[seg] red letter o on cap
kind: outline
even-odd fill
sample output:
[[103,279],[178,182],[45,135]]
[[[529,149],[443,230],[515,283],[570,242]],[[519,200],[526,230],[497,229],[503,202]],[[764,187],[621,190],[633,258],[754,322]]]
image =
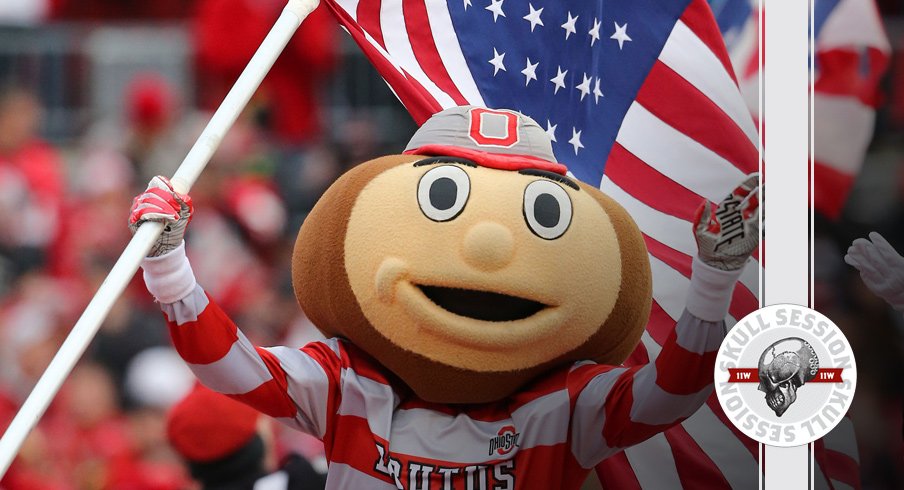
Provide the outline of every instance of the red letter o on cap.
[[469,135],[470,139],[480,146],[511,147],[519,141],[518,126],[518,119],[517,115],[507,111],[499,111],[481,108],[475,108],[470,111],[470,124]]

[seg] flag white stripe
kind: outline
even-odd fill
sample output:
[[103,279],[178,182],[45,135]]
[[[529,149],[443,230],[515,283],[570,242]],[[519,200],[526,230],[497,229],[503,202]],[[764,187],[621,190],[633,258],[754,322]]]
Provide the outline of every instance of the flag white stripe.
[[453,107],[457,105],[450,96],[441,90],[422,70],[414,54],[405,26],[405,20],[402,8],[402,0],[381,0],[380,22],[387,53],[397,61],[397,65],[404,66],[407,73],[429,92],[442,108]]
[[682,426],[700,447],[703,452],[716,464],[732,488],[737,489],[756,488],[758,469],[757,463],[744,445],[733,432],[718,419],[708,405],[704,404],[695,414],[683,422]]
[[822,51],[830,49],[860,47],[871,47],[886,52],[891,51],[891,46],[885,33],[879,13],[873,0],[841,0],[826,20],[816,42],[817,51]]
[[678,20],[658,59],[698,89],[710,99],[738,125],[753,145],[757,145],[758,139],[757,132],[748,109],[740,97],[734,81],[716,56],[697,36],[686,24]]
[[645,329],[641,337],[641,341],[643,345],[647,352],[647,355],[650,361],[654,361],[658,356],[661,352],[662,348],[652,337],[649,333],[649,331]]
[[732,163],[707,148],[694,139],[670,126],[658,118],[637,102],[633,102],[626,114],[616,140],[623,147],[651,167],[677,183],[714,202],[720,202],[746,175]]
[[854,460],[859,465],[860,461],[859,452],[856,443],[855,429],[852,420],[847,416],[842,418],[838,425],[823,438],[825,449],[844,454]]
[[[682,253],[693,256],[697,253],[697,247],[693,237],[691,222],[661,212],[653,208],[629,194],[621,188],[607,176],[604,176],[600,187],[603,192],[614,199],[625,208],[644,233],[655,240]],[[750,260],[745,268],[739,281],[743,285],[757,297],[759,290],[759,272],[762,267],[758,260]]]
[[357,7],[360,0],[335,0],[337,5],[345,11],[356,24],[358,22],[357,15]]
[[[653,279],[653,297],[666,313],[676,322],[684,312],[690,280],[667,264],[649,254],[650,263]],[[725,321],[734,324],[737,320],[728,314]]]
[[651,207],[625,191],[604,174],[600,187],[603,192],[623,206],[645,234],[671,248],[692,256],[696,254],[697,248],[693,235],[691,223],[687,221],[661,212]]
[[650,264],[653,277],[653,297],[662,308],[670,317],[676,321],[679,319],[685,308],[687,295],[687,289],[690,281],[677,271],[653,256],[649,255]]
[[750,16],[737,36],[730,41],[726,39],[726,44],[730,44],[734,47],[728,54],[737,78],[740,80],[743,74],[738,71],[742,70],[746,70],[748,62],[757,51],[758,47],[758,34],[757,23],[754,16]]
[[682,487],[670,445],[663,434],[659,433],[641,444],[630,447],[625,450],[627,458],[641,487],[651,489],[678,489]]
[[425,0],[431,30],[439,55],[453,82],[469,104],[484,106],[485,104],[469,69],[459,43],[446,2],[435,0]]
[[[393,66],[399,73],[404,75],[404,72],[400,64],[396,62],[394,58],[376,41],[368,31],[362,29],[360,32],[362,32],[367,42],[380,54],[382,58]],[[357,7],[360,0],[337,0],[339,6],[345,10],[355,23],[358,23],[357,16]]]
[[814,93],[814,112],[819,117],[815,119],[814,138],[814,153],[816,160],[847,174],[857,174],[863,163],[863,156],[872,138],[874,126],[875,112],[855,97],[829,95],[821,93]]

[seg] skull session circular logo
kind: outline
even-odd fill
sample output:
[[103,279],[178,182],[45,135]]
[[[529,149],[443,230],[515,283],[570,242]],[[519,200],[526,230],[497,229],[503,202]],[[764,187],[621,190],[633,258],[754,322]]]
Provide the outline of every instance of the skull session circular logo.
[[854,394],[856,383],[856,365],[850,345],[838,327],[820,312],[798,305],[782,304],[762,308],[746,316],[728,332],[717,355],[714,377],[717,397],[729,420],[748,437],[768,445],[786,447],[810,443],[827,434],[847,412]]

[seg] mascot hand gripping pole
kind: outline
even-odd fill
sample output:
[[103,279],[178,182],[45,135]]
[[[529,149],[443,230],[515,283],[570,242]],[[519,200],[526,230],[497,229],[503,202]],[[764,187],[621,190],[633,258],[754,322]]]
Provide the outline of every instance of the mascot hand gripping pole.
[[192,211],[189,198],[176,194],[165,179],[157,177],[133,203],[130,226],[152,219],[169,223],[160,242],[143,264],[146,286],[162,306],[176,349],[204,384],[323,441],[330,465],[327,489],[577,489],[597,462],[681,422],[703,403],[712,390],[713,357],[725,333],[725,319],[732,290],[748,257],[758,244],[758,176],[751,176],[720,204],[703,203],[694,230],[698,246],[684,312],[654,363],[628,369],[620,366],[641,338],[651,307],[651,274],[643,236],[624,209],[597,189],[571,179],[554,157],[548,135],[532,120],[516,112],[457,106],[434,115],[414,135],[405,153],[363,163],[339,178],[318,202],[299,232],[292,265],[295,290],[301,307],[328,339],[298,348],[253,346],[195,280],[181,240]]

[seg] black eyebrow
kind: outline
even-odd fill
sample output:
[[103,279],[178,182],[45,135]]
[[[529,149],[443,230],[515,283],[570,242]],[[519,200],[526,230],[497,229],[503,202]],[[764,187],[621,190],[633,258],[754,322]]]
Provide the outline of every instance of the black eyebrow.
[[558,182],[562,183],[576,190],[580,191],[579,185],[571,179],[566,176],[545,170],[529,168],[531,169],[526,169],[518,170],[519,174],[525,175],[543,177]]
[[446,163],[451,163],[460,164],[475,168],[479,166],[474,161],[467,159],[448,156],[437,156],[433,157],[420,160],[414,163],[414,167],[416,167]]

